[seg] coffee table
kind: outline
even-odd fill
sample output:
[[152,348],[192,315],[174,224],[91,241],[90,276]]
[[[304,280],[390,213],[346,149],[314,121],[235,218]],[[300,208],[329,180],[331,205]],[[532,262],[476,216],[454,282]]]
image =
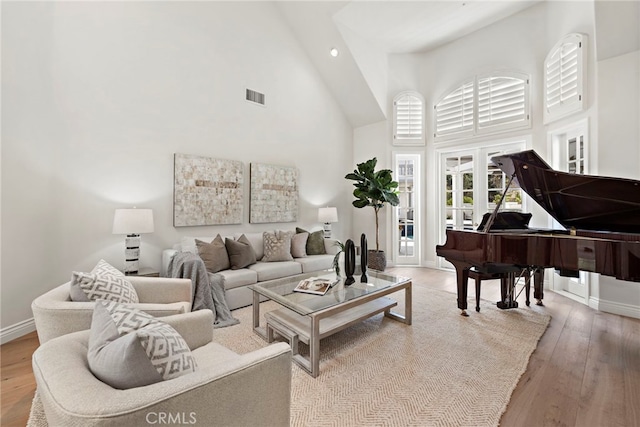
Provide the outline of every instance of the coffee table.
[[[248,286],[253,292],[253,329],[268,342],[273,342],[275,332],[287,339],[291,345],[294,361],[313,377],[317,377],[319,372],[320,340],[365,319],[383,312],[386,317],[411,325],[412,313],[412,283],[410,278],[392,276],[376,271],[368,270],[367,275],[368,279],[366,283],[360,283],[360,277],[356,277],[356,283],[349,286],[344,286],[344,278],[324,295],[316,295],[292,291],[301,280],[310,277],[336,278],[334,271],[314,272]],[[265,313],[266,327],[260,327],[260,300],[265,297],[272,300],[284,308]],[[397,306],[397,302],[385,296],[404,289],[404,315],[391,311],[393,307]],[[309,345],[309,358],[305,357],[298,352],[299,341]]]

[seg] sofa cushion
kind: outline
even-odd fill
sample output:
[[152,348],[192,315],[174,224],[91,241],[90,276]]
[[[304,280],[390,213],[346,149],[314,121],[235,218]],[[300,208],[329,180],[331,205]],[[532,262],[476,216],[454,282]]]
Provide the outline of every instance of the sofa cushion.
[[241,235],[239,239],[235,240],[227,238],[225,240],[225,245],[228,253],[231,266],[233,270],[244,268],[256,263],[256,255],[254,249],[245,235]]
[[81,302],[95,301],[101,299],[125,303],[138,303],[139,301],[136,291],[124,274],[103,260],[100,260],[91,273],[73,272],[69,290],[70,297],[72,301]]
[[196,239],[196,244],[200,258],[202,259],[208,271],[212,273],[216,273],[222,270],[225,270],[231,267],[225,243],[221,236],[218,234],[214,240],[209,243]]
[[324,234],[323,229],[315,232],[309,232],[296,226],[296,233],[309,233],[306,246],[306,251],[307,255],[317,255],[326,254],[324,239]]
[[259,282],[276,279],[302,273],[302,267],[297,261],[282,261],[280,262],[259,262],[249,267],[249,269],[256,272]]
[[274,232],[263,232],[264,246],[264,255],[261,261],[266,262],[289,261],[293,260],[291,253],[291,241],[293,232],[276,231]]
[[295,261],[301,264],[302,272],[305,273],[321,270],[324,270],[333,268],[333,263],[334,255],[327,254],[325,255],[313,255],[303,258],[297,258]]
[[192,356],[196,359],[198,370],[205,370],[218,367],[223,364],[237,361],[240,356],[233,351],[215,342],[210,342],[205,345],[192,350]]
[[291,242],[291,255],[295,258],[307,257],[306,246],[309,235],[308,231],[303,233],[299,233],[293,234]]
[[258,276],[256,272],[247,268],[232,270],[225,270],[217,273],[225,277],[224,284],[225,290],[227,290],[257,283],[258,279]]
[[126,389],[143,386],[178,377],[196,371],[196,363],[186,342],[173,327],[140,310],[112,301],[99,300],[96,303],[93,315],[89,340],[87,359],[92,373],[103,382],[117,389]]

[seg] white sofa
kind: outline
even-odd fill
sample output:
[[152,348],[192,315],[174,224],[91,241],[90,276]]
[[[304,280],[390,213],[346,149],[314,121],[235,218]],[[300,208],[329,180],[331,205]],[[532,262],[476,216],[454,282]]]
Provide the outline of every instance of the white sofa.
[[[247,237],[256,254],[257,263],[246,268],[234,270],[224,270],[219,272],[224,278],[225,293],[227,304],[231,310],[241,307],[251,305],[253,296],[248,286],[257,283],[305,273],[329,269],[333,267],[333,260],[339,249],[336,245],[337,239],[324,239],[325,250],[328,254],[320,255],[309,255],[305,257],[295,258],[291,261],[265,262],[260,261],[264,254],[264,244],[263,233],[236,233],[228,237],[237,240],[243,234]],[[195,239],[207,242],[211,242],[216,235],[204,237],[183,237],[180,243],[175,245],[172,249],[164,249],[162,256],[162,270],[161,275],[168,277],[168,266],[171,259],[178,251],[197,253]]]
[[162,320],[173,326],[187,342],[198,365],[196,372],[166,381],[127,390],[117,390],[97,379],[89,369],[87,356],[90,331],[82,331],[55,338],[41,345],[33,354],[32,363],[38,394],[41,398],[48,424],[54,426],[148,426],[152,424],[165,424],[169,415],[177,419],[169,424],[223,425],[228,426],[289,426],[291,393],[291,349],[287,343],[279,343],[240,355],[216,343],[213,327],[213,314],[209,309],[166,317]]

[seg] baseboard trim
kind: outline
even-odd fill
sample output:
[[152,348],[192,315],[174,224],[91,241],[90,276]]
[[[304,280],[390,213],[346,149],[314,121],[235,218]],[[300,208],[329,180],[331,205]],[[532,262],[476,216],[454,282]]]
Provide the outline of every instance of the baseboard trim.
[[600,311],[618,315],[640,319],[640,306],[625,304],[617,302],[609,301],[593,297],[589,297],[589,306]]
[[34,319],[31,318],[26,320],[7,327],[0,330],[0,344],[5,344],[5,343],[21,337],[36,330]]

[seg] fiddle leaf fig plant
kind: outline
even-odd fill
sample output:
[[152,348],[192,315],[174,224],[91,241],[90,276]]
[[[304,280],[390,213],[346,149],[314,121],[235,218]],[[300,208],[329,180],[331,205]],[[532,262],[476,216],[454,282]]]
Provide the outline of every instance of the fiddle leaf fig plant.
[[377,163],[377,158],[374,158],[362,163],[357,164],[357,169],[345,176],[346,179],[355,181],[353,184],[355,187],[353,194],[356,199],[352,203],[355,208],[363,208],[369,206],[373,207],[375,214],[376,240],[376,251],[379,251],[379,211],[388,203],[392,206],[397,206],[400,202],[397,194],[398,182],[393,180],[392,170],[386,169],[375,171]]

